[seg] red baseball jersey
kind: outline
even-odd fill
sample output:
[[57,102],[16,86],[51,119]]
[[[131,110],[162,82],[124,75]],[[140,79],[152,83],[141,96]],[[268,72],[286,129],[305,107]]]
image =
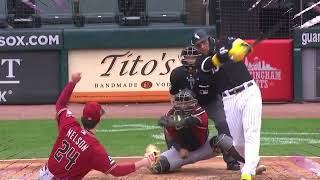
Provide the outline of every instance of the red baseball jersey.
[[113,159],[109,156],[107,152],[92,133],[82,128],[66,105],[75,85],[74,83],[69,83],[61,94],[56,104],[58,128],[59,132],[57,139],[54,145],[48,161],[48,169],[55,177],[65,179],[80,179],[84,177],[90,170],[94,169],[102,172],[107,173],[114,169],[117,165]]
[[[179,129],[172,127],[165,127],[165,133],[171,137],[176,143],[180,144],[181,148],[184,148],[190,150],[188,151],[193,151],[204,145],[208,137],[208,118],[207,114],[204,109],[199,106],[196,107],[195,107],[191,114],[191,116],[195,118],[199,121],[201,125],[194,125],[190,127],[184,127],[180,129]],[[173,116],[173,115],[175,111],[176,110],[172,109],[167,113],[167,116]]]

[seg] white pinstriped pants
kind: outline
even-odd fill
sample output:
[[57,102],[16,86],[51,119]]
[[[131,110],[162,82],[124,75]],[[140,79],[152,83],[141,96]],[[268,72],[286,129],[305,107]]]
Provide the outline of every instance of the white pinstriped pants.
[[256,167],[260,159],[259,155],[260,141],[261,120],[262,108],[262,102],[261,93],[259,88],[253,80],[248,82],[253,82],[254,84],[248,87],[241,92],[240,93],[223,97],[224,108],[225,110],[226,118],[231,134],[233,138],[233,143],[236,149],[245,159],[245,163],[241,170],[242,173],[247,173],[255,176]]

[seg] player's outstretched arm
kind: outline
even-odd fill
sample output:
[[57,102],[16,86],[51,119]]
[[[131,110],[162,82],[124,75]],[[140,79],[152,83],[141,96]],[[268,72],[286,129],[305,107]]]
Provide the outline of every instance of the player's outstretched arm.
[[[125,176],[143,167],[149,167],[151,166],[152,158],[156,158],[154,157],[145,157],[133,163],[125,163],[116,165],[109,173],[114,176],[116,177]],[[107,172],[106,174],[108,174]]]
[[72,74],[71,81],[65,86],[58,99],[56,103],[56,111],[58,112],[62,110],[62,109],[67,107],[67,104],[72,93],[76,84],[80,81],[81,77],[81,73],[79,72],[77,72]]
[[149,165],[150,164],[148,159],[146,158],[144,158],[140,160],[133,163],[125,163],[116,165],[109,173],[114,176],[116,177],[125,176],[143,167],[148,167]]

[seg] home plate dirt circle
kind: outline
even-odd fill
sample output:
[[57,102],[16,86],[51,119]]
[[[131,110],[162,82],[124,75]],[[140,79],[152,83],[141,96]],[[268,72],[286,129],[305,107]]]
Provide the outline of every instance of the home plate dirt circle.
[[[164,180],[168,179],[183,180],[234,180],[240,179],[240,171],[227,171],[223,159],[220,157],[216,157],[211,159],[184,166],[184,167],[172,173],[157,175],[151,174],[149,170],[145,168],[143,168],[127,176],[117,178],[110,175],[106,175],[97,171],[90,172],[84,179],[114,179],[151,180]],[[298,180],[320,179],[320,177],[309,169],[300,167],[289,157],[261,157],[261,163],[267,166],[267,171],[262,174],[256,176],[256,180],[293,180],[297,179]],[[0,161],[0,175],[1,179],[37,179],[39,169],[45,164],[46,160],[44,159],[31,159],[27,160],[6,160]],[[136,158],[125,157],[127,158],[113,158],[120,164],[126,162],[133,162],[140,158],[134,157]],[[320,158],[307,158],[308,160],[316,163],[320,163]]]

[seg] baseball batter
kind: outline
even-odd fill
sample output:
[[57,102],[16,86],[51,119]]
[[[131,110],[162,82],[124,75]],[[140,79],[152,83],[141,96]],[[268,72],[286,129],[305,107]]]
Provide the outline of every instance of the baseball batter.
[[[215,81],[211,74],[207,72],[199,71],[196,73],[200,75],[200,79],[203,79],[198,89],[200,90],[200,97],[202,97],[207,100],[202,103],[199,102],[201,106],[205,109],[207,113],[209,118],[214,121],[218,134],[225,134],[231,137],[230,131],[227,123],[223,105],[222,98],[221,94],[217,93]],[[195,66],[199,67],[204,59],[209,56],[213,56],[216,52],[215,51],[215,39],[209,35],[206,31],[202,29],[198,29],[192,34],[191,43],[202,55],[196,59]],[[223,158],[227,165],[227,169],[236,171],[240,170],[240,163],[229,154],[223,154]],[[207,94],[201,92],[207,91]],[[211,77],[209,78],[205,76]]]
[[218,41],[216,46],[217,52],[213,57],[207,57],[202,66],[213,71],[216,80],[218,92],[222,94],[223,98],[224,107],[229,128],[234,141],[234,146],[241,155],[245,157],[245,163],[241,170],[241,180],[250,180],[256,173],[257,166],[260,159],[259,155],[260,141],[261,118],[262,104],[260,89],[252,78],[248,70],[242,61],[247,54],[251,51],[251,46],[241,39],[227,38]]
[[161,118],[159,122],[164,128],[164,134],[172,143],[171,148],[161,154],[161,155],[157,162],[153,165],[151,169],[153,173],[164,173],[176,170],[187,164],[194,163],[198,161],[211,158],[217,156],[221,151],[229,151],[232,146],[232,139],[224,134],[208,139],[208,118],[207,114],[198,104],[191,91],[187,89],[183,89],[174,96],[173,104],[173,108],[169,110],[167,114]]
[[100,171],[106,174],[110,173],[111,175],[118,176],[123,176],[133,172],[140,167],[147,167],[149,164],[149,160],[145,158],[134,163],[129,163],[118,165],[107,152],[95,137],[94,130],[104,112],[104,111],[98,103],[94,102],[85,103],[81,120],[83,127],[78,123],[70,110],[68,109],[67,104],[75,86],[81,80],[81,73],[74,73],[72,76],[72,80],[64,88],[56,103],[56,118],[58,125],[58,136],[46,165],[39,171],[39,180],[62,179],[81,179],[92,169]]

